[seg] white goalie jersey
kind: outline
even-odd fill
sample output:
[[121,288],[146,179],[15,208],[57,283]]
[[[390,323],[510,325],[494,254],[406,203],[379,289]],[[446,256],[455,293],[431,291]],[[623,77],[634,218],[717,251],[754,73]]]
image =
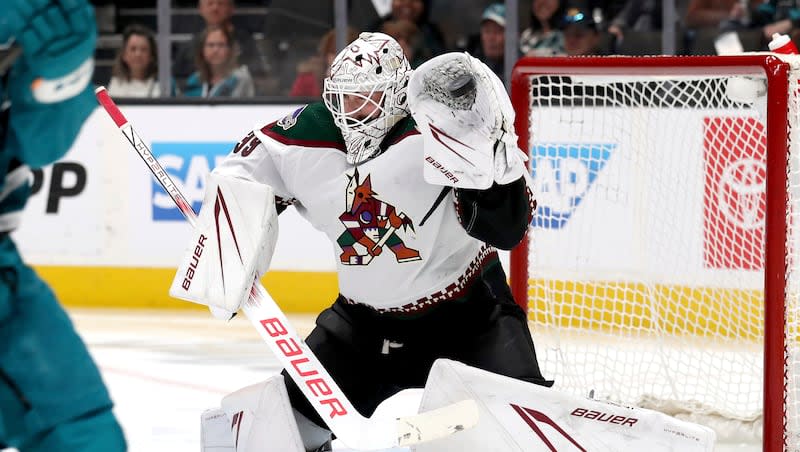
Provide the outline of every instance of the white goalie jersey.
[[[495,250],[469,235],[460,224],[453,191],[423,180],[423,159],[422,139],[411,116],[401,121],[384,141],[389,144],[380,155],[357,166],[347,163],[344,142],[328,111],[322,103],[302,107],[287,117],[249,133],[213,172],[267,184],[273,188],[279,206],[294,205],[298,212],[317,229],[325,233],[334,245],[341,294],[350,301],[368,305],[380,311],[397,312],[414,312],[441,301],[458,297],[474,278],[487,266],[498,262]],[[439,204],[437,200],[444,191],[447,195]]]

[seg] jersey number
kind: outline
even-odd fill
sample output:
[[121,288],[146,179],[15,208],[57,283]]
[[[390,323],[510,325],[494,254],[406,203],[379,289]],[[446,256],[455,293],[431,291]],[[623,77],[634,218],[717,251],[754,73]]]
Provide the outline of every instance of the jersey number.
[[233,150],[233,153],[236,154],[240,152],[243,157],[246,157],[250,155],[260,143],[260,140],[253,134],[255,133],[251,131],[248,135],[244,137],[241,141],[237,143]]

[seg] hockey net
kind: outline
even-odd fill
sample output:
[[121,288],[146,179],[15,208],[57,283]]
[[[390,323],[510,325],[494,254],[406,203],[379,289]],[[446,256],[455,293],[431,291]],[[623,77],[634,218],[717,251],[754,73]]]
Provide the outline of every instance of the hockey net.
[[763,54],[723,57],[648,57],[522,58],[515,68],[511,86],[521,146],[528,151],[538,206],[526,241],[511,253],[511,277],[516,299],[526,306],[544,376],[554,379],[556,388],[582,395],[660,410],[715,427],[722,442],[761,442],[764,451],[800,449],[800,406],[798,402],[798,283],[797,265],[800,186],[798,82],[799,61]]

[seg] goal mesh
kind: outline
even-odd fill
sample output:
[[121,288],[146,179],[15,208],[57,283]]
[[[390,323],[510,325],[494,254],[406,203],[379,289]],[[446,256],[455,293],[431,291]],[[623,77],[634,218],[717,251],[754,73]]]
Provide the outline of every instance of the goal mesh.
[[[660,410],[700,422],[712,417],[723,420],[711,426],[720,431],[731,422],[733,440],[748,431],[761,442],[764,407],[765,333],[768,328],[784,328],[782,344],[767,350],[770,362],[782,367],[782,397],[768,401],[782,405],[786,450],[799,450],[798,401],[798,279],[795,269],[800,181],[796,135],[798,74],[788,68],[788,83],[774,80],[763,61],[782,67],[775,57],[753,56],[753,61],[742,58],[739,66],[720,67],[716,56],[686,69],[677,57],[664,57],[675,63],[652,66],[652,60],[631,58],[626,65],[606,66],[607,58],[586,59],[583,64],[563,59],[523,59],[515,69],[514,101],[528,146],[534,191],[539,204],[529,232],[525,272],[529,317],[543,374],[556,381],[555,387],[572,393]],[[779,316],[765,329],[765,266],[768,255],[780,270]],[[767,181],[781,171],[788,181],[781,193],[769,192],[782,215],[780,225],[767,220]],[[773,113],[775,97],[783,97],[789,117]],[[789,159],[779,166],[766,162],[781,153]],[[512,267],[520,260],[512,254]]]

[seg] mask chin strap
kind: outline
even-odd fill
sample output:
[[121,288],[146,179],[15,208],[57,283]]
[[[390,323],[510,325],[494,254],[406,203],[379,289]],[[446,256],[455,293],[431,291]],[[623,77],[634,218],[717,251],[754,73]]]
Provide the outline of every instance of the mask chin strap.
[[[397,135],[399,130],[405,122],[405,118],[394,124],[384,136],[381,141],[377,149],[373,154],[366,158],[360,159],[356,163],[352,163],[357,166],[360,164],[377,157],[386,151],[391,143],[391,138]],[[362,151],[355,155],[363,154],[368,147],[367,144],[371,144],[371,140],[377,139],[373,137],[366,137]]]
[[[374,149],[370,150],[369,144],[371,144],[374,138],[367,136],[360,132],[348,131],[348,134],[352,137],[349,141],[345,136],[345,143],[347,147],[351,144],[359,149],[354,152],[350,152],[349,147],[348,148],[347,157],[349,163],[357,165],[371,158],[377,151]],[[356,138],[351,136],[356,134]]]

